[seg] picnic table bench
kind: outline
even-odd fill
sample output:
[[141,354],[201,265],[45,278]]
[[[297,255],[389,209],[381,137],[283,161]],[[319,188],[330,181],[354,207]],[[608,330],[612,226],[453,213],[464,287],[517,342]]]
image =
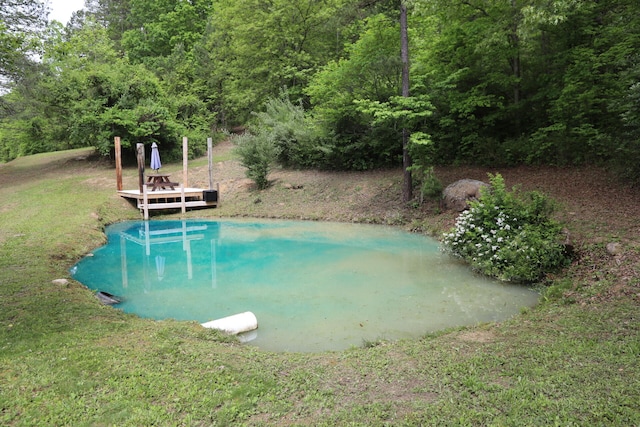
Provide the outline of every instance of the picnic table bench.
[[160,188],[161,189],[166,189],[168,186],[171,190],[175,190],[175,187],[180,184],[176,182],[171,182],[169,178],[171,176],[168,174],[152,174],[147,176],[147,181],[146,185],[149,187],[153,187],[151,191],[155,191]]

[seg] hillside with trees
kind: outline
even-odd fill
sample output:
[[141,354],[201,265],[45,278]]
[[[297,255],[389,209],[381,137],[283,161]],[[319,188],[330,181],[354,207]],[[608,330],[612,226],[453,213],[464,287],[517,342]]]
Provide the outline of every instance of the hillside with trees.
[[207,137],[242,125],[277,148],[277,159],[284,167],[361,170],[402,165],[402,128],[410,132],[409,150],[417,173],[437,164],[513,165],[517,164],[606,165],[636,183],[640,180],[640,82],[640,3],[633,0],[600,1],[578,0],[403,0],[408,12],[410,96],[402,96],[400,29],[401,1],[293,0],[89,0],[66,26],[46,20],[47,9],[37,0],[12,0],[0,6],[0,72],[4,92],[0,98],[0,162],[35,153],[90,146],[109,157],[114,136],[121,136],[124,148],[157,142],[167,155],[179,156],[180,137],[189,136],[193,155],[202,154]]

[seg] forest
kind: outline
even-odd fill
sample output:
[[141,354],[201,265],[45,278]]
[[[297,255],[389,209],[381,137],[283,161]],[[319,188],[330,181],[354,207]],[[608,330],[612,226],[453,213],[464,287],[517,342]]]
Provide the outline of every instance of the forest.
[[[125,148],[156,142],[167,156],[179,157],[181,137],[189,137],[191,156],[203,154],[208,136],[220,137],[237,129],[249,129],[258,139],[277,148],[277,160],[284,167],[359,170],[403,165],[403,134],[409,135],[408,148],[416,175],[434,165],[469,164],[492,166],[527,164],[606,166],[633,183],[640,183],[640,39],[640,3],[636,0],[113,0],[87,0],[66,26],[48,19],[47,4],[34,0],[7,0],[0,7],[0,162],[31,154],[81,147],[95,147],[101,155],[112,156],[113,138],[119,135]],[[401,10],[407,13],[409,91],[402,92]]]

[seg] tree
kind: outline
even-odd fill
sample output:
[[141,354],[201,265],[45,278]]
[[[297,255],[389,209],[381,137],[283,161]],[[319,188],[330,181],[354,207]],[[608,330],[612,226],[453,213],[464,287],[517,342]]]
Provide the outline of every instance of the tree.
[[131,0],[85,0],[85,9],[77,15],[72,16],[71,23],[77,21],[80,26],[84,19],[89,18],[100,24],[106,28],[110,38],[115,42],[117,47],[120,47],[120,43],[123,33],[132,29],[134,24],[129,17],[131,13]]
[[[178,143],[181,136],[189,136],[189,130],[179,118],[177,104],[166,92],[160,80],[142,64],[132,64],[119,56],[103,27],[87,21],[80,30],[75,31],[68,40],[60,35],[56,40],[52,39],[42,63],[47,69],[33,85],[19,84],[9,98],[15,106],[23,106],[13,115],[13,122],[22,125],[14,133],[16,141],[0,141],[6,155],[19,155],[64,148],[94,146],[103,155],[111,154],[114,136],[122,137],[122,146],[131,148],[131,153],[137,143],[159,142],[167,156],[178,155],[171,152],[175,148],[179,151]],[[26,142],[28,146],[15,149],[16,144]]]
[[207,96],[216,98],[215,105],[219,120],[224,127],[242,124],[249,118],[251,112],[272,97],[276,97],[284,87],[294,100],[305,96],[304,88],[315,73],[331,59],[337,58],[343,52],[344,32],[344,9],[354,7],[347,0],[275,0],[268,2],[257,0],[219,0],[215,5],[215,12],[210,15],[204,39],[196,47],[198,60],[195,66],[198,74],[206,80],[206,85],[210,91]]
[[21,75],[25,68],[33,62],[31,56],[39,51],[39,41],[45,28],[48,12],[44,4],[36,0],[4,0],[0,6],[0,88],[6,89],[8,85]]
[[[0,8],[0,77],[6,89],[0,100],[0,143],[3,156],[72,146],[103,141],[112,131],[129,132],[129,139],[167,138],[176,132],[202,135],[220,127],[246,125],[251,116],[283,92],[294,113],[280,130],[311,128],[314,132],[287,140],[280,157],[289,164],[356,169],[404,164],[404,198],[411,198],[410,170],[424,170],[435,161],[483,164],[617,162],[620,169],[638,171],[632,164],[637,152],[638,47],[640,43],[640,3],[635,0],[430,0],[354,1],[342,0],[91,0],[66,28],[52,24],[42,35],[47,10],[36,0],[6,0]],[[37,50],[44,49],[39,63],[31,59]],[[408,11],[411,27],[405,26]]]
[[153,69],[156,65],[159,58],[168,57],[177,47],[189,53],[195,44],[203,35],[212,5],[212,1],[202,0],[184,1],[162,0],[129,0],[129,15],[126,19],[126,29],[122,35],[122,46],[133,63],[144,63]]
[[[409,48],[408,35],[407,12],[407,7],[405,3],[401,1],[400,10],[400,23],[401,45],[402,77],[402,97],[409,98]],[[411,161],[409,150],[409,131],[404,125],[402,129],[403,161],[403,200],[405,203],[410,201],[412,197]]]
[[346,46],[344,59],[330,62],[314,76],[306,90],[313,108],[313,115],[325,129],[326,133],[333,136],[324,149],[330,150],[334,167],[354,169],[369,169],[373,167],[397,165],[402,155],[402,140],[399,134],[398,121],[393,122],[377,120],[368,105],[386,103],[401,94],[401,81],[402,67],[400,55],[399,23],[383,14],[378,14],[366,18],[361,25],[358,39]]

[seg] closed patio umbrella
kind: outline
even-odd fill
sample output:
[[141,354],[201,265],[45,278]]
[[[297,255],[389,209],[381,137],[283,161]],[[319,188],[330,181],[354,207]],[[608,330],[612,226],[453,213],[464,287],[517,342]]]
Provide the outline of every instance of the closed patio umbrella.
[[150,168],[158,173],[157,172],[161,167],[160,155],[159,154],[157,144],[154,142],[152,145],[151,159],[150,164]]

